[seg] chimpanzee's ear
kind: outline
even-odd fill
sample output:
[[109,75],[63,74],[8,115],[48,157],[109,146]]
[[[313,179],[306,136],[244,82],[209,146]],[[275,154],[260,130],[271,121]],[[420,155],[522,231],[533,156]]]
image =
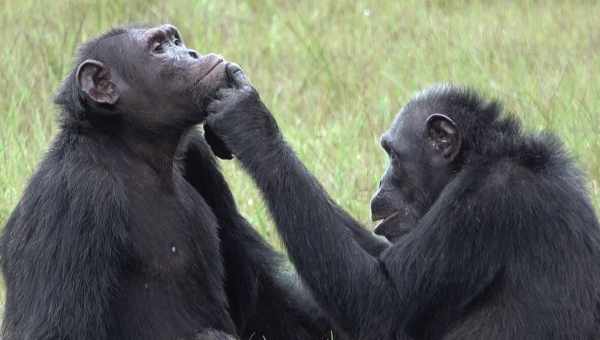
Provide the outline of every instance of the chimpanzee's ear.
[[204,124],[204,136],[206,141],[209,145],[215,155],[219,158],[229,160],[233,158],[232,152],[230,150],[225,144],[212,130],[208,125],[209,124]]
[[119,92],[115,83],[111,81],[111,73],[109,68],[99,61],[91,59],[87,59],[78,66],[76,73],[76,80],[79,87],[90,99],[99,104],[107,104],[112,105],[116,103],[119,98]]
[[436,113],[431,115],[427,118],[425,131],[427,140],[434,151],[438,155],[445,161],[449,162],[453,161],[461,149],[462,143],[462,136],[455,123],[451,118],[443,114]]

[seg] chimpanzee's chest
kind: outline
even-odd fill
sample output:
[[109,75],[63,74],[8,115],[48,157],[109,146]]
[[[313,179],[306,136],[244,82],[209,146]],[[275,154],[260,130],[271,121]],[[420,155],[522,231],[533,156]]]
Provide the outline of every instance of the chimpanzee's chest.
[[[118,323],[128,337],[134,339],[163,339],[186,338],[204,329],[215,329],[234,334],[235,330],[228,312],[223,280],[223,261],[220,252],[216,218],[200,194],[181,177],[176,177],[174,185],[164,186],[159,182],[146,179],[127,184],[129,191],[129,209],[132,213],[128,226],[129,248],[127,266],[122,278],[122,292],[116,301],[122,314]],[[161,325],[160,329],[152,328],[152,334],[138,333],[147,331],[129,327],[129,325]]]
[[170,281],[182,275],[188,278],[193,276],[193,271],[202,272],[205,280],[210,276],[217,276],[221,274],[222,267],[217,230],[217,220],[210,208],[203,199],[184,179],[180,177],[175,180],[174,186],[169,188],[159,185],[146,186],[130,196],[131,211],[136,212],[131,218],[128,231],[132,253],[132,259],[138,268],[151,276],[168,276]]

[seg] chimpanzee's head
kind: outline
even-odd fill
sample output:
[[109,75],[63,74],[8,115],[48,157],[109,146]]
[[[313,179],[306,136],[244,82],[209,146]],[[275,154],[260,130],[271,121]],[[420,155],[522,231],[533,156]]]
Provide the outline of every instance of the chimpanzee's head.
[[70,121],[89,121],[116,120],[149,129],[174,128],[184,128],[202,121],[205,117],[205,108],[212,95],[220,88],[227,84],[226,63],[221,56],[213,54],[203,55],[185,46],[178,30],[173,25],[164,25],[152,28],[142,27],[117,28],[80,46],[76,67],[65,81],[56,99],[56,103],[64,107],[64,119]]
[[483,152],[476,150],[491,149],[494,144],[496,121],[502,109],[497,102],[484,100],[474,92],[464,88],[443,85],[432,87],[420,93],[405,106],[396,117],[391,127],[381,138],[381,144],[390,159],[389,165],[381,179],[379,187],[371,202],[372,220],[382,220],[374,231],[392,240],[397,239],[414,226],[419,219],[425,215],[436,201],[444,189],[457,175],[469,161],[472,155]]

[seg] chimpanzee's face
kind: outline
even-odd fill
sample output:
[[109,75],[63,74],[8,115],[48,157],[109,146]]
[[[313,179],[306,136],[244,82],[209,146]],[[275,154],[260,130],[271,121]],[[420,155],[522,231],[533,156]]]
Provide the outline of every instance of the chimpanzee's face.
[[[135,30],[131,32],[131,38],[135,48],[134,56],[129,60],[135,64],[133,69],[137,71],[131,74],[135,84],[128,84],[131,89],[135,88],[134,99],[140,100],[130,103],[141,107],[143,111],[158,114],[172,115],[182,119],[204,119],[204,110],[208,99],[221,87],[225,86],[227,82],[227,76],[225,70],[226,63],[222,57],[214,54],[202,55],[194,50],[186,47],[177,29],[169,24],[157,27],[144,30]],[[190,113],[194,114],[193,118]]]
[[[456,166],[456,158],[461,149],[462,135],[452,119],[446,114],[431,112],[433,105],[420,103],[421,105],[408,105],[398,114],[390,129],[381,137],[381,145],[389,159],[389,164],[382,178],[378,189],[371,202],[372,220],[382,220],[374,231],[394,241],[410,230],[420,218],[424,216],[434,203],[444,188],[454,177]],[[440,112],[446,112],[446,107],[434,108]]]
[[131,28],[124,34],[107,38],[102,47],[111,49],[110,53],[101,52],[109,57],[101,59],[89,59],[82,62],[77,71],[77,77],[80,87],[92,101],[102,106],[111,108],[112,112],[123,115],[127,119],[149,127],[158,126],[184,126],[201,122],[206,116],[205,109],[210,98],[218,89],[227,85],[228,79],[225,71],[227,62],[220,56],[213,54],[202,55],[194,50],[186,47],[177,29],[171,25],[164,25],[152,28]]
[[388,166],[380,181],[378,190],[373,197],[371,203],[372,217],[374,221],[380,221],[375,231],[393,241],[403,235],[406,231],[402,224],[413,225],[416,221],[423,214],[426,183],[422,183],[423,173],[426,169],[426,165],[421,156],[421,147],[417,125],[412,122],[414,118],[409,116],[406,112],[400,112],[391,127],[381,138],[381,146],[389,160]]

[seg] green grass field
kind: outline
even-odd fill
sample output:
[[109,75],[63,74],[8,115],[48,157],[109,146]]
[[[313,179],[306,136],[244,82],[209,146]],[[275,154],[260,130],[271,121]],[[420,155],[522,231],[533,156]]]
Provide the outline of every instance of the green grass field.
[[[179,27],[188,45],[202,52],[216,52],[242,65],[276,116],[287,138],[305,162],[339,203],[369,226],[369,199],[387,162],[377,140],[391,122],[398,109],[419,89],[436,82],[451,82],[472,86],[504,102],[507,110],[521,116],[527,127],[534,130],[549,129],[560,135],[589,176],[589,188],[596,206],[600,207],[600,21],[600,1],[349,1],[151,1],[147,0],[67,1],[42,2],[30,0],[3,0],[0,6],[0,92],[0,226],[4,224],[56,130],[52,95],[72,64],[75,48],[79,43],[116,25],[127,23],[172,23]],[[266,237],[277,243],[267,212],[254,186],[234,162],[223,162],[223,166],[243,212]]]

